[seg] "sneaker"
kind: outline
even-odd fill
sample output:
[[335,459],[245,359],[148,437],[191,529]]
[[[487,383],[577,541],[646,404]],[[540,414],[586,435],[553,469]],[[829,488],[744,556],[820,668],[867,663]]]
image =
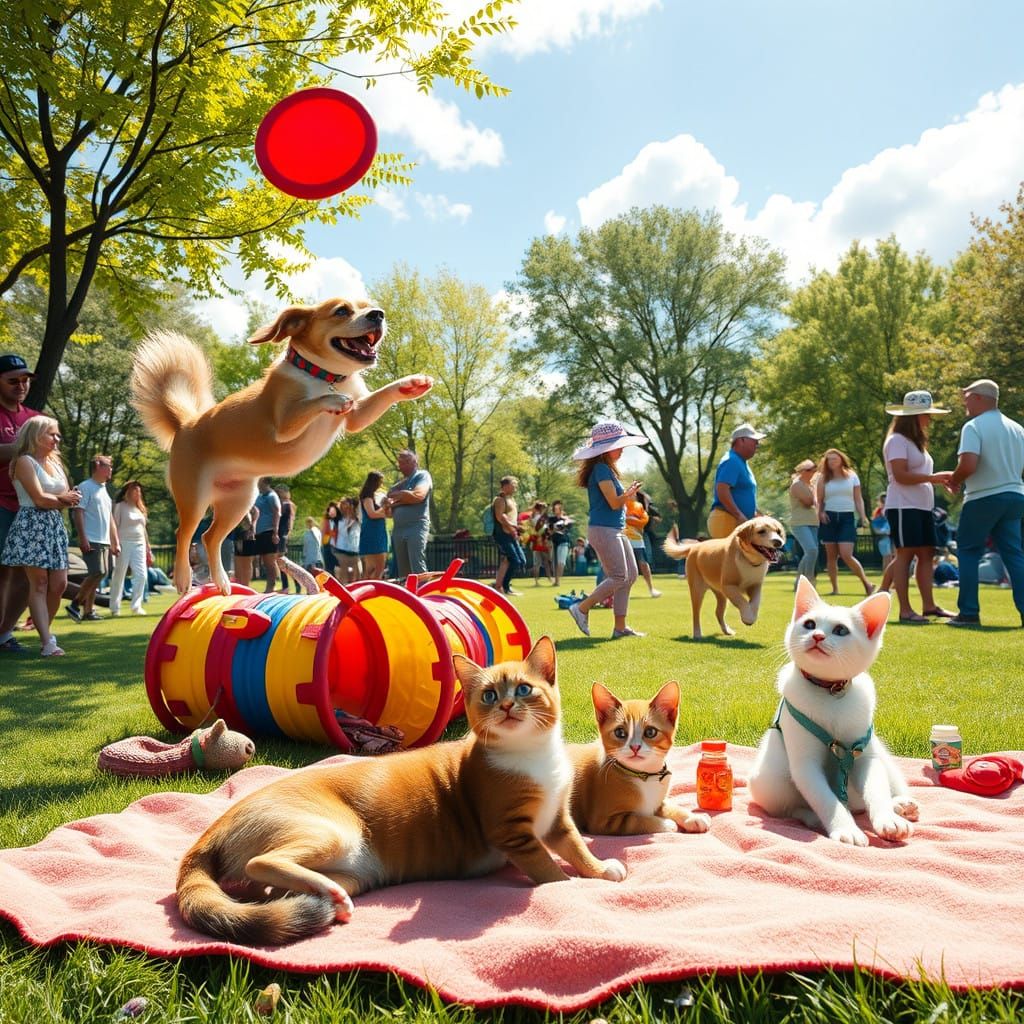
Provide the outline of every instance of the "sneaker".
[[621,630],[613,630],[611,637],[613,639],[617,639],[627,637],[643,637],[647,634],[635,630],[628,626]]
[[28,648],[19,642],[16,638],[12,636],[6,641],[0,645],[0,652],[13,653],[23,653],[27,652]]
[[570,605],[568,609],[569,613],[582,633],[586,636],[590,637],[590,632],[587,614],[582,612],[579,607],[579,602]]
[[967,615],[960,613],[946,620],[946,623],[951,626],[980,626],[980,617],[977,615]]
[[656,589],[652,589],[649,596],[653,599],[659,598],[662,596],[662,592]]
[[51,636],[49,640],[41,648],[41,657],[60,656],[65,656],[65,651],[58,646],[55,637]]
[[508,596],[517,597],[522,596],[522,592],[512,589],[508,589],[503,592]]
[[149,613],[145,609],[140,609],[133,612],[134,615],[139,616],[148,616]]
[[82,622],[82,611],[73,603],[69,603],[66,608],[66,614],[71,617],[75,622]]
[[99,621],[103,618],[94,610],[87,613],[81,614],[79,621]]

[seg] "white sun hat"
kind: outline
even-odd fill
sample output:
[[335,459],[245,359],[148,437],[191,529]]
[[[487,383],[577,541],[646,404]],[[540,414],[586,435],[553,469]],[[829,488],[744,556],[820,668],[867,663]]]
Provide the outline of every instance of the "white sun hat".
[[582,461],[623,447],[649,444],[649,440],[646,436],[638,434],[630,434],[622,424],[615,421],[605,421],[597,424],[592,428],[589,444],[580,447],[572,455],[573,460]]
[[885,413],[896,416],[906,416],[923,414],[942,415],[949,413],[949,409],[937,407],[932,404],[932,397],[930,392],[926,390],[915,390],[905,394],[902,405],[886,406]]

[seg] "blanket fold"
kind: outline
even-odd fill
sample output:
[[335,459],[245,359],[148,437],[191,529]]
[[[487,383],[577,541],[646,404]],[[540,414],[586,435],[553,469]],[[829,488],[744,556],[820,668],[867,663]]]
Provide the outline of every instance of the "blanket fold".
[[[943,977],[953,987],[1024,986],[1024,785],[988,799],[938,786],[928,762],[897,758],[921,806],[921,820],[908,842],[892,845],[873,836],[865,849],[836,844],[795,821],[767,818],[738,785],[732,812],[715,813],[708,834],[588,838],[598,856],[621,858],[630,874],[623,883],[579,879],[535,888],[512,867],[482,879],[401,885],[357,896],[353,920],[288,946],[251,948],[213,940],[186,927],[178,915],[174,887],[179,859],[195,839],[231,802],[286,773],[271,766],[248,767],[206,795],[163,792],[140,799],[118,814],[104,814],[60,827],[34,846],[0,851],[0,915],[10,920],[27,941],[41,946],[78,938],[130,947],[163,957],[230,953],[269,967],[305,972],[363,969],[393,972],[415,983],[435,987],[443,997],[480,1007],[517,1004],[571,1013],[638,982],[682,979],[698,973],[860,967],[894,978]],[[693,808],[698,745],[670,752],[674,799]],[[729,755],[738,779],[749,773],[755,751],[730,745]],[[323,763],[344,763],[353,759],[340,754]]]

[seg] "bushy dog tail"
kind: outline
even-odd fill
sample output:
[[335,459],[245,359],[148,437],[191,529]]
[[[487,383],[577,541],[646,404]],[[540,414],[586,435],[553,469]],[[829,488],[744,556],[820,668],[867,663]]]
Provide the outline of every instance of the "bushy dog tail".
[[212,390],[210,366],[203,352],[189,339],[177,333],[160,331],[149,334],[135,352],[130,388],[132,402],[147,429],[164,450],[169,450],[175,435],[181,427],[193,421],[215,404]]
[[229,941],[250,945],[278,945],[291,942],[319,931],[335,920],[336,908],[328,897],[309,894],[296,894],[260,902],[243,902],[232,898],[220,886],[217,881],[220,858],[216,839],[205,844],[201,839],[186,855],[180,866],[177,882],[177,898],[179,910],[184,921],[195,930]]
[[677,528],[673,526],[662,545],[663,551],[672,558],[679,560],[685,560],[688,556],[701,541],[691,539],[679,540]]

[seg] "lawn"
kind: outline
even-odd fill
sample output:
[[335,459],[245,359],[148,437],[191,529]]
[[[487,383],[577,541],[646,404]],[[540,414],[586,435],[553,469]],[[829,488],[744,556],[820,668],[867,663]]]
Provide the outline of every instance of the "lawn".
[[[154,616],[77,625],[62,617],[56,629],[69,657],[57,659],[4,655],[0,665],[0,846],[30,845],[60,823],[102,812],[116,812],[132,800],[170,785],[115,779],[96,772],[96,753],[107,742],[136,733],[168,739],[151,713],[142,684],[143,659]],[[256,991],[275,980],[285,989],[277,1019],[295,1021],[431,1021],[542,1020],[545,1015],[515,1008],[484,1013],[441,1004],[429,994],[382,975],[289,976],[218,958],[171,962],[102,947],[74,943],[43,951],[27,946],[10,926],[0,924],[0,1021],[107,1021],[130,996],[145,995],[151,1002],[145,1021],[250,1020]],[[752,629],[740,626],[734,609],[728,614],[739,635],[691,641],[686,584],[672,576],[657,581],[665,596],[656,601],[637,591],[629,621],[648,636],[611,642],[611,611],[591,612],[592,638],[583,638],[565,612],[556,609],[552,587],[525,582],[517,603],[535,636],[548,632],[557,643],[566,737],[585,740],[594,734],[589,688],[598,679],[623,697],[650,695],[665,679],[676,678],[683,688],[679,743],[716,735],[742,745],[755,745],[775,709],[774,675],[784,659],[781,637],[791,611],[792,576],[771,576],[760,619]],[[946,721],[960,726],[966,754],[1024,748],[1024,637],[1008,591],[985,587],[982,594],[983,629],[963,631],[935,623],[921,628],[890,624],[874,674],[879,694],[877,731],[899,755],[927,757],[930,725]],[[941,985],[882,982],[869,975],[824,973],[813,976],[708,977],[681,984],[644,987],[569,1020],[652,1021],[1015,1021],[1024,1013],[1024,1000],[1018,992],[951,993]],[[327,748],[258,740],[257,761],[298,767],[331,753]],[[172,788],[207,792],[220,780],[195,775],[175,780]],[[855,583],[841,575],[840,604],[858,601]],[[155,596],[147,607],[158,614],[170,604],[170,596]],[[938,591],[940,598],[955,608],[955,591]],[[713,623],[709,601],[705,610],[705,633]]]

